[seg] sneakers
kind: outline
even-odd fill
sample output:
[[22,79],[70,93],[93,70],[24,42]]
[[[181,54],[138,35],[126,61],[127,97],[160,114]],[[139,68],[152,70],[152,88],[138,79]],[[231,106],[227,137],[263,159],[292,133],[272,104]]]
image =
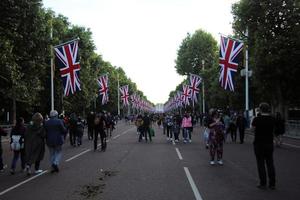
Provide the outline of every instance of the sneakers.
[[218,160],[220,161],[217,161],[219,165],[223,165],[223,161],[222,160]]
[[193,141],[190,139],[189,142],[190,143]]
[[52,163],[52,168],[51,173],[58,172],[59,172],[59,169],[57,165],[53,164]]
[[215,165],[215,162],[214,161],[210,161],[210,165]]
[[177,139],[174,141],[177,143],[180,141]]
[[257,185],[258,190],[259,189],[266,190],[267,189],[266,185],[262,185],[261,184]]
[[40,169],[38,170],[36,170],[35,173],[36,174],[42,173],[44,171]]
[[10,172],[11,175],[14,175],[15,173],[15,169],[11,169]]
[[26,171],[27,175],[31,175],[31,171],[30,166],[27,165],[26,167]]

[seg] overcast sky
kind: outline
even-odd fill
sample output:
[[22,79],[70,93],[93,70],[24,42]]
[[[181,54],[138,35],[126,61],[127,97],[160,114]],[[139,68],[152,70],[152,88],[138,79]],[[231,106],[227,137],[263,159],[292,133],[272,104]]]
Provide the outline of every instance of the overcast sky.
[[231,24],[232,20],[231,9],[232,4],[238,0],[43,0],[44,6],[66,16],[72,24],[83,26],[91,29],[98,53],[102,55],[104,60],[109,62],[115,66],[122,67],[125,71],[128,77],[137,84],[139,90],[143,91],[149,100],[154,103],[166,103],[169,93],[185,78],[178,75],[174,67],[178,49],[182,41],[186,36],[188,32],[191,33],[198,29],[202,29],[212,34],[219,43],[219,33],[228,34],[232,33]]

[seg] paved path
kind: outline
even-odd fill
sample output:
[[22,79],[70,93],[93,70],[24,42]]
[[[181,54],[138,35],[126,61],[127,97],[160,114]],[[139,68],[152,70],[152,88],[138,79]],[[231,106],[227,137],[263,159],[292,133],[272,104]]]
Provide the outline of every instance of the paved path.
[[[160,128],[155,127],[156,135],[152,143],[138,142],[135,127],[124,123],[120,123],[110,139],[106,153],[91,151],[92,143],[86,139],[81,147],[70,147],[68,143],[64,145],[61,172],[57,174],[49,174],[48,150],[41,166],[46,172],[37,176],[28,177],[22,173],[18,173],[13,176],[6,172],[0,174],[0,200],[11,200],[15,199],[30,200],[40,199],[47,200],[75,199],[136,200],[194,200],[216,200],[220,199],[237,200],[257,200],[270,199],[279,200],[300,199],[300,149],[292,146],[285,146],[276,149],[274,154],[278,183],[277,190],[273,191],[268,190],[264,191],[259,190],[255,187],[257,183],[257,173],[252,144],[253,136],[247,135],[245,144],[227,143],[224,147],[224,166],[210,166],[208,152],[205,148],[202,139],[202,129],[198,127],[193,134],[193,142],[189,144],[180,143],[175,145],[167,141]],[[8,143],[4,143],[4,160],[10,162],[11,154],[8,149]]]

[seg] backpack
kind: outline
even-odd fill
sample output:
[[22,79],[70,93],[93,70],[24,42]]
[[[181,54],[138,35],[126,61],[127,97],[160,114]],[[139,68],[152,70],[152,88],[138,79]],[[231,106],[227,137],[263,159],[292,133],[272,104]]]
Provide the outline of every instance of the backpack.
[[12,139],[11,145],[11,149],[15,151],[18,151],[24,148],[22,144],[21,146],[21,136],[19,135],[12,135],[11,139]]

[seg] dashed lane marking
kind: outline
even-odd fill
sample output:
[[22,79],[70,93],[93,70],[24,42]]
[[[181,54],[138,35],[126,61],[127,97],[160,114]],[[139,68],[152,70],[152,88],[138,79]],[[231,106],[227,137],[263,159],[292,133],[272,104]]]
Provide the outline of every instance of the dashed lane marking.
[[175,149],[180,160],[183,160],[183,158],[178,148],[175,148]]
[[19,183],[1,192],[0,195],[1,196],[10,191],[26,183],[31,181],[32,180],[33,180],[42,175],[47,173],[49,171],[47,170],[44,171],[30,178],[26,179],[26,180]]
[[198,188],[197,188],[193,179],[190,173],[188,168],[186,167],[184,167],[184,172],[185,170],[186,175],[191,186],[196,200],[203,200],[199,192]]

